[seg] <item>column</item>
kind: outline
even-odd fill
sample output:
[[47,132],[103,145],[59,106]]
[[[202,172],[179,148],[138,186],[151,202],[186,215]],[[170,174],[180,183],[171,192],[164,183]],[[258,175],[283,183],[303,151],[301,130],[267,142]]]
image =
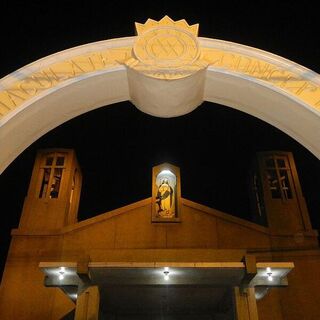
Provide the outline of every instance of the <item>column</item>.
[[235,286],[234,291],[236,314],[236,319],[239,320],[258,320],[258,314],[255,296],[255,289],[253,288],[248,288],[244,291],[246,292],[241,292],[240,288]]
[[99,316],[99,303],[100,299],[98,286],[92,286],[90,287],[89,287],[80,294],[77,299],[75,316],[75,320],[98,320]]

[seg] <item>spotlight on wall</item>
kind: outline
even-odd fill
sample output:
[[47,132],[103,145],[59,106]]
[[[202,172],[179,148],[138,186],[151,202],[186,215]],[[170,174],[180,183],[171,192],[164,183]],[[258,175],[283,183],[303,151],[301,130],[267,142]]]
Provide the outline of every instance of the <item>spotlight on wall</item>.
[[170,271],[169,273],[169,267],[165,267],[164,270],[163,274],[164,272],[164,280],[168,281],[169,279],[169,275]]
[[268,278],[267,276],[268,281],[271,281],[269,282],[273,281],[272,272],[270,267],[268,267],[266,268],[267,274]]

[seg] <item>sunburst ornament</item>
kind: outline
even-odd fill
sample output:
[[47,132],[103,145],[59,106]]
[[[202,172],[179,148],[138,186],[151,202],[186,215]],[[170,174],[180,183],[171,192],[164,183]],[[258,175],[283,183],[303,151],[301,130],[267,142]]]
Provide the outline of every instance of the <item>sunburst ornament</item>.
[[198,36],[198,34],[199,24],[190,25],[185,21],[187,20],[183,19],[176,21],[172,20],[169,16],[165,15],[160,21],[152,20],[154,19],[149,19],[143,24],[136,22],[135,24],[137,35],[140,35],[151,29],[157,28],[160,27],[177,27],[184,30],[188,31],[196,37]]
[[169,17],[165,16],[159,21],[148,19],[145,24],[136,23],[137,38],[133,47],[133,56],[126,63],[127,66],[148,76],[156,78],[171,80],[186,77],[208,66],[200,58],[200,49],[197,38],[198,32],[198,24],[190,25],[184,20],[174,21]]

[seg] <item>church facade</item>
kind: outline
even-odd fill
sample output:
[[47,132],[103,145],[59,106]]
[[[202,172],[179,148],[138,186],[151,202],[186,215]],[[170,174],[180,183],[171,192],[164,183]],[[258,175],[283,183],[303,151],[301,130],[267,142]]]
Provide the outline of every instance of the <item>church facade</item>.
[[0,319],[205,319],[266,319],[318,319],[320,312],[320,253],[316,231],[312,229],[292,154],[288,152],[274,151],[259,153],[254,161],[251,178],[252,222],[247,221],[183,198],[180,190],[183,180],[178,167],[165,163],[153,168],[151,197],[118,209],[78,222],[77,217],[82,182],[81,171],[74,151],[69,149],[39,150],[35,163],[19,226],[12,231],[12,239],[1,286]]

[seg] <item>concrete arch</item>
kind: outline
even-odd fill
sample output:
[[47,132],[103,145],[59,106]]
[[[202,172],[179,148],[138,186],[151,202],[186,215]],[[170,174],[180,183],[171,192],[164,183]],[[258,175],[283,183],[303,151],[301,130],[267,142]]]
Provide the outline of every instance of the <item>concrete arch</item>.
[[[164,71],[163,66],[142,65],[136,58],[133,48],[139,39],[139,36],[102,41],[70,49],[47,57],[33,63],[15,72],[0,80],[0,173],[4,170],[21,152],[37,139],[53,128],[74,117],[91,110],[118,102],[129,100],[144,112],[163,117],[169,117],[181,115],[191,111],[204,101],[214,102],[237,109],[257,117],[275,126],[295,139],[320,159],[320,76],[313,72],[288,60],[254,48],[219,40],[194,37],[198,49],[196,65],[176,66],[168,68]],[[178,25],[170,26],[171,30],[179,30]]]

